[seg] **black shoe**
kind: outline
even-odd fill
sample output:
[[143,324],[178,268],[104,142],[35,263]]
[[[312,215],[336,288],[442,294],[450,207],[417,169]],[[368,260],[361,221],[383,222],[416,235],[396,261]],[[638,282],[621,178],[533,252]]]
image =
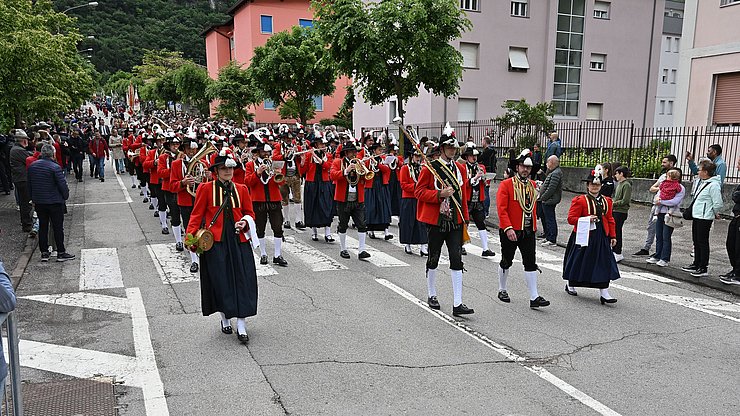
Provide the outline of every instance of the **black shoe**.
[[100,182],[105,182],[105,179],[101,177],[100,180]]
[[341,250],[340,253],[340,257],[347,259],[351,258],[350,257],[350,255],[348,251],[346,250]]
[[159,218],[159,214],[157,213],[160,211],[154,211],[154,215],[153,213],[154,218]]
[[137,185],[139,189],[141,189],[141,185]]
[[386,234],[384,237],[384,238],[386,241],[390,240],[394,238],[394,235],[392,234]]
[[140,196],[143,196],[144,194],[143,190],[141,191],[140,192]]
[[420,250],[420,255],[421,257],[425,257],[428,256],[428,252],[426,252],[422,250]]
[[719,276],[722,278],[731,279],[738,277],[738,275],[735,271],[731,271],[727,273]]
[[295,223],[296,228],[299,229],[303,230],[306,229],[304,223],[299,221]]
[[632,255],[637,256],[647,256],[650,254],[648,250],[642,249]]
[[77,181],[79,183],[84,182],[82,178],[78,178]]
[[319,241],[318,235],[312,235],[312,238],[311,236],[312,241]]
[[704,277],[708,276],[708,269],[705,267],[701,267],[703,268],[698,268],[693,272],[689,273],[693,276],[696,277]]
[[50,257],[50,253],[48,252],[42,252],[41,255],[41,261],[44,262],[48,262]]
[[265,265],[268,264],[268,257],[265,255],[264,255],[260,257],[260,263],[261,265]]
[[288,266],[288,262],[281,256],[279,256],[273,258],[273,264],[280,265],[278,266],[286,267]]
[[462,315],[473,314],[475,309],[469,308],[464,304],[460,304],[459,306],[453,307],[453,316],[458,316]]
[[241,343],[246,344],[249,340],[249,336],[245,333],[243,334],[237,334],[238,339]]
[[58,252],[56,261],[59,262],[64,262],[66,261],[75,259],[75,255],[70,254],[65,252],[66,253],[59,253]]
[[698,266],[694,264],[690,264],[690,265],[682,267],[681,270],[688,272],[693,272],[697,270]]
[[283,227],[285,229],[291,229],[291,226],[289,221],[285,221],[287,222],[284,222]]
[[136,185],[132,185],[131,189],[132,187],[132,189],[136,189]]
[[437,296],[432,296],[428,298],[428,305],[430,308],[435,310],[439,310],[441,307],[438,301]]
[[177,242],[176,245],[176,251],[180,252],[184,251],[184,246],[182,242]]
[[545,307],[550,305],[550,302],[546,300],[543,297],[539,296],[535,299],[530,301],[530,308],[532,308]]
[[221,322],[221,332],[225,334],[232,334],[233,332],[233,330],[231,326],[230,325],[226,326],[223,325],[223,322]]
[[413,253],[413,251],[409,248],[405,246],[404,247],[404,252],[407,254],[412,255]]
[[145,203],[151,202],[149,200],[149,199],[150,198],[145,197],[142,202]]
[[198,263],[193,262],[192,264],[191,262],[190,271],[192,273],[196,273],[199,271],[199,267]]
[[495,256],[495,255],[494,251],[493,253],[490,249],[483,252],[482,253],[482,257],[491,257]]
[[363,251],[358,254],[358,258],[361,260],[367,259],[368,258],[372,256],[366,251]]
[[569,294],[570,295],[574,296],[578,296],[577,291],[573,290],[572,292],[568,287],[567,283],[565,286],[565,292]]
[[324,238],[326,243],[331,243],[335,241],[335,240],[331,235],[329,236],[325,236]]
[[607,299],[603,297],[600,297],[600,302],[602,305],[607,304],[612,304],[617,302],[617,300],[618,299],[614,298]]
[[372,239],[377,239],[377,238],[374,233],[375,232],[368,232],[368,237]]
[[161,233],[164,234],[170,234],[169,229],[167,227],[163,227]]
[[467,255],[467,252],[465,248],[463,247],[461,247],[461,255]]
[[154,208],[153,204],[150,203],[149,207],[147,208],[150,210],[154,210]]
[[497,295],[499,300],[506,303],[510,303],[510,298],[507,292],[507,291],[500,290]]
[[90,173],[90,177],[92,178],[94,176],[93,173]]

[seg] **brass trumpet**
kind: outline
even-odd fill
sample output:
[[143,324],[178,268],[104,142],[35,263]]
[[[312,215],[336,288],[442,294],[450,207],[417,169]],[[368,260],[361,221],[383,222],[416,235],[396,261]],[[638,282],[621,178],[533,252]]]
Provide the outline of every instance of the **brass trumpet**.
[[374,179],[375,173],[366,166],[363,161],[365,159],[353,158],[349,163],[349,167],[350,165],[358,176],[363,176],[366,181],[371,181]]

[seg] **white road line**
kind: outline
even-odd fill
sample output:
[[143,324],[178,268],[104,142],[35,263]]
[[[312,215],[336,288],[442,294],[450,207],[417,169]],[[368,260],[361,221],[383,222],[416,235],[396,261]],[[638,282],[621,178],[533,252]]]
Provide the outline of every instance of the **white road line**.
[[110,202],[99,202],[79,203],[71,204],[71,206],[78,207],[88,206],[101,205],[108,205],[123,204],[127,204],[130,202],[124,201],[112,201]]
[[199,274],[189,272],[190,262],[189,254],[186,259],[180,252],[176,251],[173,244],[154,244],[147,245],[147,249],[161,279],[164,284],[174,284],[192,282],[199,280]]
[[283,251],[307,264],[313,272],[337,270],[346,270],[348,268],[331,257],[316,249],[308,245],[298,241],[293,236],[286,236],[282,246]]
[[95,293],[83,292],[67,293],[48,295],[40,295],[22,296],[21,299],[47,303],[57,305],[79,307],[123,314],[130,314],[130,309],[128,299]]
[[130,203],[133,201],[132,200],[128,191],[120,175],[116,172],[115,175],[117,179],[119,185],[124,194],[126,201],[126,203]]
[[624,278],[636,280],[653,281],[661,283],[678,283],[674,280],[661,276],[650,273],[640,272],[625,272],[620,270],[620,275]]
[[384,279],[376,279],[376,282],[395,292],[432,315],[454,328],[467,335],[513,362],[515,362],[544,380],[547,381],[559,389],[595,411],[601,415],[616,416],[620,415],[615,411],[541,367],[536,365],[528,364],[529,358],[518,354],[510,349],[492,340],[463,323],[458,321],[443,313],[431,309],[422,301],[398,286]]
[[80,276],[79,285],[80,291],[89,290],[124,287],[122,277],[119,261],[116,248],[100,248],[96,249],[81,249]]
[[165,416],[169,415],[163,384],[159,373],[151,340],[151,336],[146,312],[139,288],[130,288],[125,290],[130,303],[133,331],[133,336],[141,388],[143,392],[144,402],[147,415]]
[[[609,287],[611,287],[646,296],[663,301],[708,314],[717,317],[740,323],[740,318],[727,315],[708,309],[707,302],[714,302],[706,299],[699,299],[704,302],[697,302],[698,298],[688,298],[677,296],[662,294],[657,294],[645,292],[618,284],[612,282]],[[737,304],[729,304],[733,306]]]
[[[446,255],[442,254],[441,253],[439,261],[439,264],[444,265],[449,265],[449,259]],[[389,241],[393,245],[402,249],[405,249],[405,244],[403,244],[398,241],[397,241],[395,237],[394,239]],[[414,255],[406,255],[409,256],[414,256],[417,254],[412,254]],[[405,251],[404,254],[406,254]]]
[[[254,252],[253,256],[254,256],[257,275],[259,277],[264,277],[271,276],[279,274],[278,273],[275,268],[271,267],[269,263],[265,265],[260,265],[260,255],[258,252]],[[268,260],[269,262],[269,255]]]
[[[368,262],[378,267],[400,267],[409,266],[408,264],[374,248],[366,244],[366,251],[372,256],[368,259]],[[358,253],[359,241],[347,235],[346,240],[348,250],[356,256]]]

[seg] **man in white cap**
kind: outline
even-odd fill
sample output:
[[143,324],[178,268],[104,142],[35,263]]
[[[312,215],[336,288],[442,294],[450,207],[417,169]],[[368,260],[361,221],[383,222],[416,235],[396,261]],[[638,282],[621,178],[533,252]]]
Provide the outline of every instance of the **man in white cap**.
[[24,130],[18,129],[14,131],[15,143],[11,149],[9,158],[11,168],[12,180],[15,186],[18,196],[18,202],[20,210],[20,217],[23,232],[32,232],[33,226],[31,199],[30,193],[27,184],[27,179],[26,158],[34,154],[27,149],[29,144],[29,138]]
[[537,287],[536,240],[535,236],[536,226],[536,204],[537,194],[534,182],[529,178],[533,164],[530,149],[525,149],[516,160],[516,174],[502,182],[497,192],[497,208],[499,220],[499,230],[501,245],[501,259],[498,270],[499,284],[498,299],[508,304],[510,300],[507,290],[507,281],[510,267],[512,266],[515,253],[518,247],[521,254],[525,277],[530,293],[530,307],[535,308],[547,306],[551,303],[539,295]]

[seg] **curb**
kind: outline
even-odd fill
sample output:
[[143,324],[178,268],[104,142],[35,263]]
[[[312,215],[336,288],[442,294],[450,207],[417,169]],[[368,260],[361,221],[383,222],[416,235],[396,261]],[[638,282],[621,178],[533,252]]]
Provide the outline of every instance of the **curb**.
[[[723,283],[715,276],[711,276],[703,278],[695,278],[688,273],[676,268],[654,266],[647,263],[625,258],[625,259],[618,263],[676,280],[693,284],[699,286],[705,287],[740,296],[740,286],[736,285],[728,285]],[[498,224],[486,219],[486,225],[499,229]],[[566,248],[566,244],[558,243],[557,247]]]
[[38,237],[33,238],[27,237],[24,248],[19,257],[13,271],[10,276],[14,290],[17,291],[23,276],[28,265],[38,244]]

